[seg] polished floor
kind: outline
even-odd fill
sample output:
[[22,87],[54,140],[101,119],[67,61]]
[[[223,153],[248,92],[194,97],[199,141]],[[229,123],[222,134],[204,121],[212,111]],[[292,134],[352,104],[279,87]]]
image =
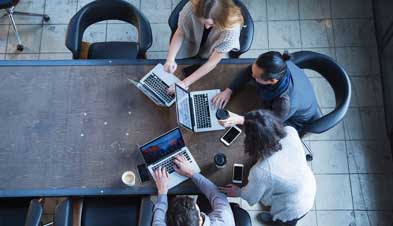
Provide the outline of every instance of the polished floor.
[[[352,79],[353,95],[350,109],[344,121],[331,130],[321,135],[313,135],[304,140],[314,153],[314,161],[310,164],[316,176],[318,189],[314,208],[298,225],[307,226],[393,226],[393,167],[391,151],[387,141],[384,123],[384,110],[372,12],[371,0],[242,0],[248,5],[255,22],[255,35],[252,49],[241,57],[253,58],[266,51],[287,49],[291,52],[302,50],[310,50],[323,53],[332,57],[346,69]],[[15,16],[26,49],[22,54],[16,51],[16,38],[7,18],[0,19],[0,59],[10,60],[29,59],[33,60],[56,59],[71,59],[71,55],[64,45],[67,24],[72,15],[90,0],[21,0],[16,10],[50,14],[51,20],[43,25],[40,19]],[[148,58],[165,58],[169,40],[169,28],[167,24],[167,18],[178,0],[128,0],[142,10],[151,22],[154,39],[153,45],[148,53]],[[117,21],[100,22],[88,28],[84,36],[85,41],[134,40],[137,36],[134,27]],[[325,113],[333,109],[335,105],[334,95],[327,82],[317,74],[307,70],[318,96],[319,103]],[[252,217],[254,226],[260,226],[255,217],[262,209],[259,205],[251,206],[239,199],[233,199],[247,209]],[[45,206],[45,223],[51,221],[56,200],[48,200]]]

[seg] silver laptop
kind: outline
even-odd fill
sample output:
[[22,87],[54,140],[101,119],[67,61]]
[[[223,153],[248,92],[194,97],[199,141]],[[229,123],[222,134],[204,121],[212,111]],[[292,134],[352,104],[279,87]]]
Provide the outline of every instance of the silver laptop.
[[193,92],[189,92],[176,84],[175,90],[176,94],[176,102],[177,118],[178,124],[194,132],[204,132],[208,131],[221,130],[226,129],[218,123],[215,115],[217,110],[211,103],[213,97],[221,91],[219,89],[199,91]]
[[175,75],[165,72],[162,64],[158,64],[139,81],[140,82],[130,79],[128,80],[133,84],[140,90],[156,104],[156,105],[170,107],[175,101],[175,97],[172,95],[168,95],[166,92],[169,86],[180,81]]
[[176,172],[173,167],[174,164],[173,161],[175,157],[180,154],[186,157],[186,158],[191,164],[195,172],[200,172],[200,169],[195,160],[186,146],[181,133],[180,129],[178,127],[139,147],[139,149],[146,163],[148,169],[151,175],[154,175],[154,171],[160,166],[166,168],[169,175],[169,183],[168,187],[169,189],[183,182],[188,179],[188,178],[181,175]]

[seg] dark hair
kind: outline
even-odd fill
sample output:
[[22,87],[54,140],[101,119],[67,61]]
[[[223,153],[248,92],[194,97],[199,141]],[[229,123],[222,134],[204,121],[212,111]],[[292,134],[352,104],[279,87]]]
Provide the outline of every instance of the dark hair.
[[284,130],[284,126],[280,119],[273,115],[274,114],[267,110],[257,110],[249,112],[245,116],[244,126],[245,128],[245,134],[246,136],[244,141],[245,147],[245,153],[256,159],[265,159],[269,157],[283,148],[279,142],[286,136],[286,131]]
[[290,60],[291,58],[291,54],[290,56],[288,52],[281,53],[276,51],[271,51],[264,53],[259,56],[256,61],[256,65],[264,70],[264,72],[261,78],[261,79],[266,80],[276,79],[279,80],[286,74],[287,70],[287,66],[286,61]]
[[172,201],[170,202],[167,213],[166,214],[166,221],[168,226],[199,226],[199,214],[193,199],[189,197],[177,197]]

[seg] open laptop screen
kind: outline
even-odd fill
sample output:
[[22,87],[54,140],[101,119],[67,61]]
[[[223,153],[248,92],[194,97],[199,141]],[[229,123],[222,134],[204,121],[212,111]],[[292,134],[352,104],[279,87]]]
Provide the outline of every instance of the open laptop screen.
[[177,85],[175,89],[176,93],[176,100],[177,116],[178,122],[183,126],[191,130],[192,130],[192,121],[190,105],[190,99],[189,94],[188,92]]
[[158,161],[162,159],[167,156],[172,154],[185,146],[184,140],[183,139],[179,128],[177,128],[171,131],[140,147],[141,152],[145,160],[147,165],[149,165]]

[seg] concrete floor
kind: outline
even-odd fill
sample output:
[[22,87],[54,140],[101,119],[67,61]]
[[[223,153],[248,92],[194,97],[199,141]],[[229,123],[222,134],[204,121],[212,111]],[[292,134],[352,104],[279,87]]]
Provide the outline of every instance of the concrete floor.
[[[255,22],[255,35],[252,49],[241,57],[253,58],[266,51],[287,49],[291,52],[302,50],[311,50],[329,55],[345,68],[352,80],[353,94],[351,106],[344,121],[333,129],[321,135],[313,135],[305,140],[314,153],[314,161],[310,164],[316,176],[318,189],[314,209],[297,225],[304,226],[393,226],[393,181],[392,176],[393,168],[391,151],[386,138],[381,83],[372,13],[371,0],[242,0],[248,5]],[[10,60],[29,59],[71,59],[71,55],[64,45],[66,28],[70,17],[91,0],[22,0],[15,10],[50,14],[51,19],[49,23],[42,24],[41,19],[15,16],[26,49],[22,54],[16,51],[16,38],[7,18],[0,19],[0,59]],[[170,31],[166,21],[178,0],[128,0],[139,8],[150,20],[154,38],[154,42],[148,53],[148,58],[165,58],[167,54]],[[84,36],[85,41],[135,40],[137,36],[136,31],[132,26],[116,21],[100,22],[88,28]],[[323,111],[328,113],[335,105],[334,95],[327,82],[316,73],[311,71],[306,71],[313,84]],[[261,210],[260,206],[248,206],[246,202],[239,199],[234,199],[250,212],[255,226],[261,225],[254,218]],[[48,200],[45,209],[44,222],[51,221],[56,200]]]

